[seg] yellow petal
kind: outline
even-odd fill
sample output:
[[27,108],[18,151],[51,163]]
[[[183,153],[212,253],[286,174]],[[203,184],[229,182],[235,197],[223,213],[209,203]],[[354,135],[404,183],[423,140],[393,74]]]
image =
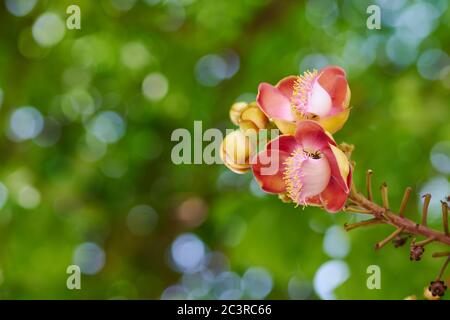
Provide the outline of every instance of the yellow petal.
[[286,121],[286,120],[277,119],[273,119],[273,121],[278,128],[282,133],[282,134],[295,135],[296,127],[296,126],[295,122]]
[[350,167],[348,159],[344,153],[339,148],[332,145],[330,145],[332,151],[337,161],[340,173],[344,181],[346,181],[350,171]]
[[243,110],[240,117],[242,122],[243,121],[250,121],[254,123],[257,128],[261,129],[265,128],[268,121],[267,117],[265,115],[261,110],[259,107],[250,105],[245,109]]
[[318,121],[326,131],[329,131],[330,133],[334,133],[341,129],[347,120],[349,116],[350,112],[350,108],[345,110],[335,115],[328,117],[319,119]]

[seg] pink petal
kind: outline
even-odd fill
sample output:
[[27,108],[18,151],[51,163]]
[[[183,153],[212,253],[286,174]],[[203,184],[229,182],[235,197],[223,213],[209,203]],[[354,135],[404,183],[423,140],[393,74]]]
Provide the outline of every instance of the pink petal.
[[326,134],[324,130],[317,122],[309,120],[298,121],[295,137],[298,143],[304,148],[310,149],[315,151],[324,149],[329,148],[329,144],[336,145],[336,143]]
[[344,192],[335,181],[334,177],[331,177],[330,181],[328,185],[324,191],[320,195],[321,201],[327,211],[331,213],[339,212],[344,206],[347,200],[348,192]]
[[[286,192],[286,186],[283,178],[283,174],[285,169],[284,163],[291,154],[278,150],[273,150],[269,149],[261,152],[257,155],[255,163],[252,167],[255,178],[259,184],[262,189],[266,192],[271,193],[282,193]],[[266,161],[271,158],[270,162]]]
[[266,145],[265,150],[262,151],[252,160],[253,166],[252,165],[254,175],[263,190],[270,193],[282,193],[286,191],[285,183],[283,178],[285,167],[285,162],[297,146],[297,142],[293,136],[286,135],[282,135],[272,140]]
[[341,68],[337,66],[330,66],[324,68],[320,70],[318,78],[318,80],[322,87],[332,96],[334,94],[332,94],[334,90],[336,77],[340,76],[345,78],[346,76],[345,71]]
[[294,85],[296,81],[299,78],[296,76],[288,76],[279,81],[276,86],[284,95],[290,99],[291,99],[293,93]]
[[333,109],[331,115],[342,111],[344,108],[343,106],[347,95],[348,85],[345,72],[342,68],[335,66],[331,66],[321,70],[318,79],[318,81],[323,88],[327,91],[330,96],[332,100]]
[[282,91],[275,87],[267,83],[262,83],[259,85],[258,92],[257,101],[263,112],[270,118],[281,119],[289,121],[295,121],[291,111],[291,107],[290,100]]
[[294,137],[290,135],[281,135],[276,138],[272,140],[266,145],[266,149],[275,149],[283,151],[289,154],[290,154],[295,150],[298,145],[297,141],[296,141],[295,137]]
[[331,175],[334,179],[335,184],[344,192],[347,193],[349,192],[349,186],[347,183],[347,178],[349,177],[345,177],[345,181],[341,173],[336,157],[331,148],[326,148],[321,150],[327,158],[330,165],[331,171]]
[[320,195],[315,195],[317,196],[310,197],[306,199],[306,203],[309,205],[318,206],[322,206],[322,201],[321,203]]
[[313,85],[311,95],[309,99],[307,108],[307,112],[312,113],[321,117],[328,116],[332,108],[332,100],[330,96],[326,90],[316,81]]
[[301,190],[299,194],[300,195],[299,199],[294,199],[293,200],[301,204],[306,204],[305,199],[315,196],[321,193],[327,186],[329,182],[330,178],[330,167],[326,158],[322,158],[318,159],[307,158],[301,165],[301,172],[298,172],[298,179],[301,183]]
[[344,76],[340,76],[336,77],[335,82],[334,91],[332,95],[333,106],[337,107],[337,110],[334,112],[339,112],[343,110],[344,108],[344,103],[346,99],[347,95],[348,85],[347,81]]

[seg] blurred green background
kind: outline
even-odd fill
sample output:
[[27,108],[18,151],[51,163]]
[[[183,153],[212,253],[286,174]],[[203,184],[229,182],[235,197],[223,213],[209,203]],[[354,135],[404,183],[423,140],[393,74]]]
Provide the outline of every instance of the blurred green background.
[[[413,186],[415,194],[408,207],[408,216],[418,219],[420,193],[432,192],[430,225],[441,229],[439,200],[449,194],[450,154],[450,57],[450,11],[447,1],[329,0],[302,1],[218,0],[63,0],[0,0],[0,299],[56,298],[61,299],[165,298],[216,299],[234,298],[307,299],[400,299],[413,294],[423,299],[423,289],[437,274],[442,262],[431,258],[432,249],[445,250],[437,245],[428,246],[422,262],[410,263],[407,247],[396,249],[391,245],[376,252],[373,245],[393,231],[389,226],[376,226],[345,233],[342,224],[357,221],[362,217],[343,213],[331,215],[315,208],[295,208],[261,192],[250,174],[236,176],[221,165],[174,165],[171,161],[171,132],[179,127],[192,131],[194,119],[203,121],[203,128],[233,128],[227,113],[233,101],[254,101],[259,82],[276,83],[281,77],[334,63],[346,69],[352,93],[352,114],[346,126],[334,138],[355,144],[356,184],[363,187],[365,169],[374,169],[374,184],[389,183],[391,207],[398,208],[405,187]],[[73,263],[82,267],[81,290],[66,289],[66,268]],[[66,8],[74,3],[81,8],[81,30],[66,29]],[[366,8],[372,3],[381,6],[381,30],[368,30]],[[368,290],[366,268],[377,264],[381,271],[381,290]]]

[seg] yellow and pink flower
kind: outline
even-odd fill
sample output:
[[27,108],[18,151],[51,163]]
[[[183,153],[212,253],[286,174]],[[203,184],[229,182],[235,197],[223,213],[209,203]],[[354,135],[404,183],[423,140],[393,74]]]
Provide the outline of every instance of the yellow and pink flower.
[[[322,206],[329,212],[339,212],[345,204],[350,191],[352,175],[350,163],[344,153],[339,149],[331,136],[316,122],[309,120],[304,120],[297,123],[295,135],[282,135],[269,142],[264,150],[257,155],[252,167],[254,175],[263,190],[269,193],[285,194],[295,203],[299,205],[311,205]],[[269,174],[265,170],[268,166],[277,168]],[[267,159],[271,160],[270,164]]]
[[342,68],[335,66],[328,66],[318,71],[306,72],[300,76],[289,76],[279,81],[277,85],[273,86],[267,83],[260,83],[258,90],[257,102],[261,109],[280,129],[284,133],[294,134],[295,129],[295,123],[300,120],[310,119],[318,122],[329,132],[334,133],[343,127],[348,118],[350,110],[349,105],[351,93],[346,78],[345,72]]

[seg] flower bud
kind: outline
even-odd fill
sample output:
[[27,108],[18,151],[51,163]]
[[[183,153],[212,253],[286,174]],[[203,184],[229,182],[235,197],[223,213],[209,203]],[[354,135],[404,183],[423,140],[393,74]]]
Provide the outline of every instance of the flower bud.
[[420,261],[423,254],[425,250],[426,249],[422,246],[411,243],[410,250],[410,260],[413,261]]
[[430,287],[429,285],[428,289],[431,293],[433,297],[439,296],[440,297],[444,296],[447,287],[444,282],[445,281],[439,280],[435,281],[430,282]]
[[255,102],[249,103],[239,102],[234,104],[233,104],[230,110],[230,118],[233,123],[240,126],[243,131],[250,129],[258,130],[266,128],[267,122],[268,124],[268,119]]
[[241,113],[248,105],[246,102],[235,102],[231,107],[229,113],[230,119],[234,125],[239,125]]
[[221,158],[225,165],[231,170],[236,173],[242,174],[248,171],[251,167],[250,160],[253,155],[255,150],[255,146],[251,139],[241,130],[236,130],[227,135],[224,139],[221,146]]

